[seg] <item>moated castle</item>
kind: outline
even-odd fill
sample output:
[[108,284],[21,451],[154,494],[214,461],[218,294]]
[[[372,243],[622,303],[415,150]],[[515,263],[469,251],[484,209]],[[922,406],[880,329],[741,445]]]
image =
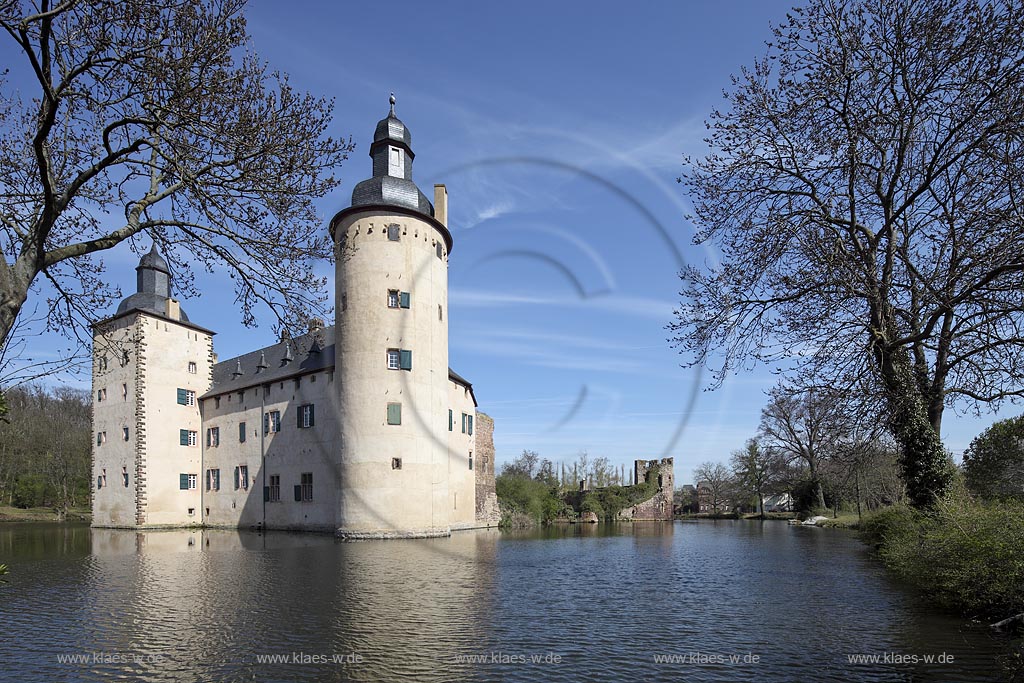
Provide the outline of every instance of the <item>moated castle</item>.
[[447,190],[435,184],[432,204],[412,181],[413,154],[409,130],[395,115],[393,98],[390,114],[378,123],[370,150],[373,176],[354,187],[351,206],[335,215],[329,226],[336,250],[334,326],[313,322],[306,334],[219,363],[213,345],[214,332],[191,321],[171,294],[171,272],[155,248],[142,258],[137,269],[137,292],[122,301],[114,315],[94,325],[93,402],[93,526],[131,528],[205,526],[331,531],[345,538],[440,536],[457,529],[496,525],[499,515],[494,489],[493,422],[478,410],[473,386],[449,368],[448,261],[453,244],[447,225]]

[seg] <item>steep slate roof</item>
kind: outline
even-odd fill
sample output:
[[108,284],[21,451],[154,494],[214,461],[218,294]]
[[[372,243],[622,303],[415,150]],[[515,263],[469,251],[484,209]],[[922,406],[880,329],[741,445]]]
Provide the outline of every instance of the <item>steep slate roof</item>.
[[[213,382],[210,390],[200,397],[207,398],[318,371],[331,370],[335,365],[335,329],[333,325],[301,336],[219,362],[212,367]],[[477,403],[472,384],[449,368],[449,378],[468,388],[476,407]],[[287,358],[289,344],[292,359]],[[240,367],[242,374],[236,374]]]
[[[213,382],[210,390],[204,394],[204,398],[239,390],[296,376],[333,368],[335,364],[335,348],[334,327],[331,326],[282,342],[219,362],[213,366]],[[286,358],[290,345],[291,361]],[[236,374],[240,367],[242,374]]]

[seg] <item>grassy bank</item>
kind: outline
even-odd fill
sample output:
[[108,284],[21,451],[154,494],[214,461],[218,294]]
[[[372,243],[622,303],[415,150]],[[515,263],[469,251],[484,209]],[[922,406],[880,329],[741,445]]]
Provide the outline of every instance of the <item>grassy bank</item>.
[[[23,509],[9,506],[0,506],[0,522],[16,522],[47,521],[52,522],[61,521],[53,508],[41,507]],[[91,521],[91,511],[87,508],[73,508],[68,511],[66,521]]]
[[919,588],[937,603],[972,617],[996,621],[1024,612],[1024,501],[980,502],[959,491],[938,501],[936,509],[925,512],[902,506],[890,507],[866,517],[861,527],[862,538],[875,548],[882,562],[899,577]]

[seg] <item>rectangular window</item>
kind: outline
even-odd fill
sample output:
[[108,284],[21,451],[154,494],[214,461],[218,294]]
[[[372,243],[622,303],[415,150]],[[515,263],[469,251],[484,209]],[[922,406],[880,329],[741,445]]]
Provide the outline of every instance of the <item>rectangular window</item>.
[[270,481],[268,495],[268,502],[280,502],[280,475],[270,475],[269,480]]
[[130,437],[129,436],[129,428],[127,427],[123,427],[123,441],[128,442]]
[[105,355],[99,358],[98,362],[99,370],[103,371],[107,370],[108,366],[108,361]]
[[197,475],[193,474],[181,473],[179,476],[179,486],[180,490],[193,490],[197,488]]
[[246,423],[242,421],[239,425],[239,442],[243,444],[246,440]]
[[471,451],[470,450],[468,457],[468,468],[469,470],[473,470],[473,455]]
[[103,390],[98,390],[97,393],[97,401],[100,402],[103,400]]
[[400,232],[401,226],[398,224],[390,224],[387,228],[388,239],[392,241],[400,241]]
[[397,349],[387,349],[387,369],[396,370],[400,369],[400,351]]
[[220,408],[221,397],[215,397],[214,400],[215,404],[214,407],[216,408]]
[[238,400],[240,403],[244,401],[245,396],[245,392],[244,390],[240,390],[239,392],[238,390]]
[[179,432],[179,443],[183,446],[195,446],[197,443],[197,432],[192,430],[180,429]]
[[192,374],[196,374],[197,372],[197,366],[196,362],[192,361],[188,361],[188,372]]
[[467,414],[463,413],[461,414],[462,422],[462,428],[461,430],[463,434],[467,433]]
[[104,432],[97,432],[96,438],[96,442],[97,446],[102,445],[105,439]]
[[403,370],[412,370],[412,354],[411,350],[400,350],[400,368]]
[[182,405],[195,406],[195,391],[179,388],[177,390],[177,403]]
[[128,489],[129,486],[129,474],[125,465],[122,468],[122,476],[123,486]]
[[474,416],[471,414],[467,416],[468,418],[468,435],[473,435],[473,422]]
[[437,241],[436,246],[436,255],[438,259],[442,259],[443,261],[443,248],[441,243]]
[[128,365],[129,361],[129,353],[126,349],[125,351],[122,351],[121,364],[122,367]]
[[453,431],[453,410],[449,408],[449,431]]
[[297,428],[309,428],[314,426],[315,421],[314,408],[313,404],[300,405],[297,412]]
[[208,469],[207,474],[206,489],[209,491],[218,491],[220,488],[220,469]]
[[301,473],[301,501],[313,501],[313,477],[312,473]]
[[392,465],[392,470],[402,470],[402,459],[398,457],[394,457],[391,459]]
[[387,425],[401,425],[401,403],[387,403]]
[[249,485],[248,474],[248,467],[245,465],[241,465],[234,468],[234,486],[235,490],[247,490]]
[[276,410],[264,413],[264,434],[276,433],[281,431],[280,412]]
[[123,399],[127,401],[128,393],[127,384],[125,383],[126,384],[122,384],[123,395]]
[[206,443],[207,447],[219,447],[219,427],[212,427],[207,429],[207,438]]
[[387,306],[390,308],[399,308],[399,290],[388,290],[387,297]]
[[400,307],[406,309],[410,309],[410,304],[411,298],[409,292],[400,292]]

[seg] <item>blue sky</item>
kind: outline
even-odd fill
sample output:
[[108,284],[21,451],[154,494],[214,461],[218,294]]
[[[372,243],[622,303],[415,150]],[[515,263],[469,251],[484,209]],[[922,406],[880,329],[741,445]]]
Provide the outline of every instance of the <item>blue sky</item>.
[[[336,99],[335,134],[351,136],[358,147],[340,173],[342,186],[319,204],[324,221],[349,203],[352,185],[371,174],[368,148],[375,123],[386,114],[389,92],[397,94],[397,112],[413,133],[414,179],[429,197],[433,183],[447,184],[454,246],[450,263],[450,360],[453,368],[474,383],[481,409],[495,417],[498,464],[528,448],[556,461],[572,461],[580,450],[626,464],[637,458],[675,456],[678,482],[692,481],[691,470],[702,461],[724,459],[756,431],[761,406],[775,379],[763,370],[731,377],[719,391],[704,392],[709,379],[679,366],[683,360],[667,344],[682,263],[714,263],[715,251],[692,245],[693,228],[684,218],[688,204],[677,182],[684,153],[700,154],[705,120],[733,73],[763,53],[771,22],[783,19],[789,3],[744,1],[707,3],[659,2],[376,3],[282,2],[255,0],[247,13],[254,49],[300,88]],[[217,330],[216,349],[223,359],[274,342],[268,323],[255,331],[243,328],[221,274],[202,279],[204,296],[183,303],[193,321]],[[946,445],[958,452],[994,418],[968,419],[949,414],[944,423]],[[133,292],[136,258],[125,247],[107,258],[111,279]]]

